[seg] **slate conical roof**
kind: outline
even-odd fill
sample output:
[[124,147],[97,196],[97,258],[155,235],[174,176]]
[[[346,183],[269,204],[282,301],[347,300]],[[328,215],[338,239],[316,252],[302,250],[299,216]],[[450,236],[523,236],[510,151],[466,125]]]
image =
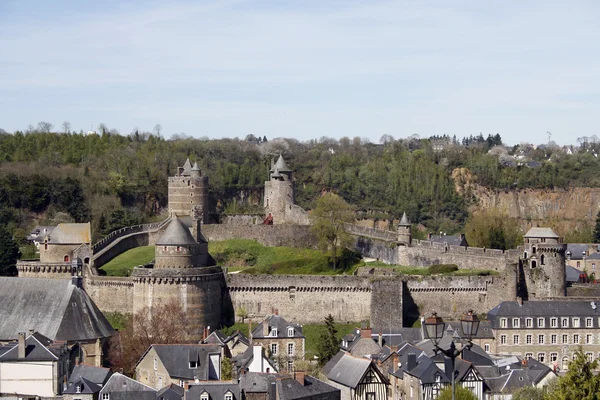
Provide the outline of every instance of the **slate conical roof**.
[[281,154],[280,155],[274,167],[271,168],[271,171],[277,170],[280,172],[291,172],[291,171],[287,165]]
[[196,161],[191,169],[191,171],[200,171],[200,169],[197,162]]
[[189,175],[190,172],[192,168],[191,162],[190,161],[188,157],[186,160],[186,161],[183,166],[183,171],[182,175]]
[[166,229],[162,236],[157,240],[156,245],[189,245],[198,244],[192,235],[189,229],[183,224],[179,218],[174,218],[169,224]]
[[404,212],[401,219],[400,224],[401,225],[409,225],[411,224],[405,212]]

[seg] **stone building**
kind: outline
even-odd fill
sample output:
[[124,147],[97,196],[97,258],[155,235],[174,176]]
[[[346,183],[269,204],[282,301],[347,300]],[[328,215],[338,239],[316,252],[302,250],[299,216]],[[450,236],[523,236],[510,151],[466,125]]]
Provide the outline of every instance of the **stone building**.
[[260,323],[252,330],[251,339],[252,343],[262,345],[269,353],[271,357],[275,360],[277,368],[281,371],[293,372],[296,359],[304,359],[305,349],[305,339],[300,325],[289,322],[279,315],[276,309],[275,314],[270,316]]
[[273,224],[286,224],[307,225],[310,223],[307,212],[303,209],[295,204],[295,188],[291,170],[287,165],[281,154],[276,163],[272,163],[269,176],[269,180],[265,182],[264,197],[264,205],[268,217],[272,217]]
[[168,200],[169,216],[183,216],[190,215],[193,206],[198,206],[204,223],[208,222],[209,207],[208,186],[208,176],[202,174],[197,162],[192,166],[188,157],[183,167],[178,167],[176,175],[168,178]]
[[193,220],[195,237],[179,218],[173,218],[160,238],[156,241],[155,250],[155,260],[153,265],[135,268],[132,275],[133,283],[133,314],[137,313],[147,307],[152,311],[152,307],[174,301],[182,305],[184,311],[192,317],[190,321],[194,340],[201,340],[205,329],[210,327],[217,328],[222,325],[225,279],[221,267],[215,265],[208,253],[208,245],[201,232],[201,222],[198,218]]

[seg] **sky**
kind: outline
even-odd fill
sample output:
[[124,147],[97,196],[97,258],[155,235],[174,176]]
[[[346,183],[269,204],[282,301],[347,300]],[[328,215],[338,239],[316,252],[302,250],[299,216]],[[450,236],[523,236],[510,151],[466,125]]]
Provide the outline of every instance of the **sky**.
[[176,134],[210,138],[255,136],[289,137],[304,141],[323,137],[363,137],[377,143],[383,134],[399,138],[410,136],[500,134],[505,143],[546,143],[550,137],[559,144],[576,144],[576,137],[600,135],[600,1],[496,1],[424,0],[368,1],[304,0],[136,1],[0,0],[0,128],[10,132],[26,129],[28,125],[47,120],[58,130],[65,120],[77,131],[95,129],[102,122],[126,135],[136,128],[149,131],[160,123],[164,137]]

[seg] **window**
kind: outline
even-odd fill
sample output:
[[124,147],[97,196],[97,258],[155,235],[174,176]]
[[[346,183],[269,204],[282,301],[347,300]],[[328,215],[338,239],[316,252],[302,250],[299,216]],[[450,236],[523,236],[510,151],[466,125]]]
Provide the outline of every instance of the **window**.
[[533,335],[530,334],[526,335],[526,344],[532,344],[532,336]]
[[484,346],[484,350],[487,352],[491,351],[490,350],[490,346],[489,344],[485,344]]
[[544,344],[545,340],[545,335],[538,335],[538,344]]
[[551,318],[550,323],[551,323],[551,327],[553,328],[557,328],[558,326],[558,318]]
[[520,319],[518,318],[513,318],[512,321],[512,327],[515,328],[519,328],[520,326]]
[[573,337],[573,343],[575,344],[579,344],[580,340],[580,338],[579,334],[574,334]]
[[557,362],[558,358],[558,354],[556,353],[550,353],[550,362]]
[[554,334],[552,335],[551,336],[551,344],[556,344],[558,343],[557,336],[558,335]]
[[519,335],[513,335],[513,344],[518,345],[519,343]]
[[76,388],[76,393],[81,393],[81,385],[77,384],[75,390]]
[[278,335],[278,329],[276,328],[272,328],[271,333],[270,331],[270,336],[275,337],[279,336]]
[[540,258],[540,264],[543,265],[545,264],[545,256],[542,254]]
[[525,355],[525,359],[528,360],[532,358],[533,358],[533,353],[526,353]]
[[562,336],[562,344],[568,344],[568,335],[564,334]]
[[593,362],[593,353],[589,352],[586,352],[585,355],[588,362]]
[[545,353],[538,353],[537,355],[537,359],[540,363],[544,363],[545,361]]
[[525,324],[527,328],[529,328],[533,327],[533,318],[526,318]]
[[561,318],[561,325],[564,329],[565,328],[569,327],[569,319],[567,318]]
[[505,318],[501,318],[500,321],[500,327],[502,328],[506,328],[507,326],[507,319]]
[[588,328],[592,328],[593,326],[593,318],[586,318],[586,327]]
[[278,347],[279,346],[275,343],[272,343],[271,346],[271,354],[273,355],[277,355]]
[[158,378],[158,387],[162,388],[163,386],[163,378],[164,377],[160,376]]
[[294,343],[288,343],[287,348],[287,355],[289,356],[293,356],[294,354]]
[[375,400],[375,392],[367,392],[366,395],[366,400]]
[[209,400],[209,396],[207,392],[203,392],[200,397],[201,400]]
[[572,323],[574,328],[579,328],[580,326],[580,318],[576,317],[574,317]]
[[167,246],[163,246],[163,251],[166,252],[168,251],[168,247]]
[[596,269],[596,264],[594,263],[592,263],[592,271],[595,271]]
[[294,370],[294,361],[292,360],[288,360],[287,365],[287,371],[288,373],[292,373]]
[[287,334],[288,337],[294,337],[294,328],[292,327],[288,327]]
[[177,252],[180,252],[181,251],[181,247],[179,246],[177,246],[176,249]]
[[154,370],[156,371],[158,368],[158,362],[157,358],[154,358]]
[[189,367],[190,369],[194,369],[198,367],[198,362],[196,361],[189,361]]
[[110,400],[110,394],[108,393],[103,393],[102,396],[102,400]]
[[545,319],[543,318],[537,318],[537,327],[540,328],[544,328],[545,326]]
[[580,261],[577,261],[577,268],[580,268]]
[[231,392],[227,392],[224,397],[224,400],[233,400],[233,396]]
[[507,339],[506,335],[501,335],[500,338],[500,344],[506,344],[506,339]]
[[586,337],[586,344],[593,344],[593,335],[591,334],[587,334]]

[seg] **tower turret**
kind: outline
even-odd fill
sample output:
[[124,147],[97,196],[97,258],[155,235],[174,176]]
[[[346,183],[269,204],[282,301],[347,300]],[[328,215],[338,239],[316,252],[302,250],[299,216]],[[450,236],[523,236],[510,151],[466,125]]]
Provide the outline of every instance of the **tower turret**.
[[526,297],[530,299],[541,299],[551,297],[561,297],[565,296],[565,262],[566,244],[563,244],[559,236],[550,228],[533,227],[524,236],[524,245],[520,260],[521,265],[526,285]]
[[397,232],[398,236],[398,242],[406,246],[410,246],[412,241],[411,224],[405,212],[404,212],[398,226]]

